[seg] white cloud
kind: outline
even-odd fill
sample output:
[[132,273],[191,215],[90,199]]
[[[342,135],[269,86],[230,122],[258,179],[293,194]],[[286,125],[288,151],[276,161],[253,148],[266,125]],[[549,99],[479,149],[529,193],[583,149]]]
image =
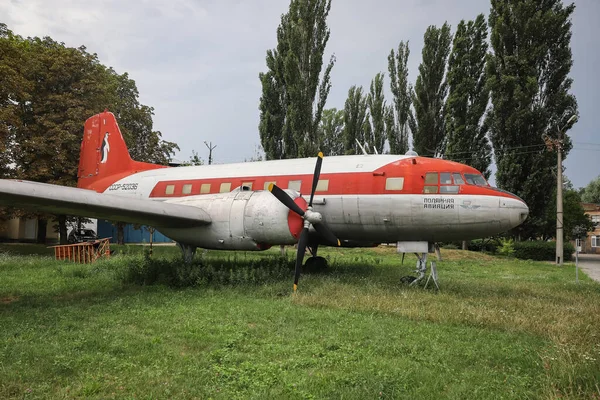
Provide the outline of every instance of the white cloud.
[[[177,142],[183,150],[178,158],[188,158],[193,148],[203,156],[205,139],[218,145],[214,155],[217,161],[241,160],[251,155],[255,144],[259,143],[258,129],[260,86],[257,74],[265,69],[264,59],[266,50],[276,45],[276,29],[290,1],[284,0],[94,0],[5,0],[0,3],[0,16],[12,31],[23,36],[49,36],[70,46],[86,45],[88,51],[97,53],[102,63],[114,67],[119,73],[128,72],[138,85],[142,102],[155,108],[155,127],[163,132],[165,139]],[[327,49],[327,58],[334,52],[338,60],[332,72],[333,87],[328,100],[328,107],[342,107],[349,87],[354,84],[366,86],[377,72],[387,72],[387,55],[402,40],[410,40],[410,80],[416,79],[423,34],[429,24],[441,25],[446,19],[454,28],[461,18],[472,19],[479,13],[489,13],[489,2],[480,0],[409,0],[405,1],[385,0],[333,0],[329,21],[331,36]],[[574,89],[580,105],[581,117],[572,134],[577,141],[595,142],[595,115],[600,89],[597,76],[589,66],[600,63],[598,47],[589,40],[600,35],[594,16],[600,13],[600,3],[595,0],[577,0],[574,21],[573,50],[575,63],[573,69]],[[577,187],[587,183],[598,171],[590,167],[596,152],[582,152],[567,159],[567,173]]]

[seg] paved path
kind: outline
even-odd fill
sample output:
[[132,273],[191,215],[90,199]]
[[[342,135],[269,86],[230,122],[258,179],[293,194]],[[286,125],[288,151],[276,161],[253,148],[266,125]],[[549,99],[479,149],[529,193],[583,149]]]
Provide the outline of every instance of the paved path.
[[600,282],[600,254],[579,254],[579,262],[578,264],[582,271],[583,271],[591,278],[599,282]]

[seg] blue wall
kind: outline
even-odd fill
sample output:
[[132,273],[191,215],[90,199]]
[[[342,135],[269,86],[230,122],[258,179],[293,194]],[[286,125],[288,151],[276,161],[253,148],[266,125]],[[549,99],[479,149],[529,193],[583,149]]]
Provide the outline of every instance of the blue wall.
[[[124,226],[124,243],[150,243],[150,233],[144,225],[139,229],[134,229],[133,225],[129,224]],[[109,222],[105,220],[98,220],[97,233],[99,238],[111,237],[110,242],[115,244],[117,241],[117,228]],[[153,243],[171,243],[173,241],[157,231],[154,231],[153,238]]]

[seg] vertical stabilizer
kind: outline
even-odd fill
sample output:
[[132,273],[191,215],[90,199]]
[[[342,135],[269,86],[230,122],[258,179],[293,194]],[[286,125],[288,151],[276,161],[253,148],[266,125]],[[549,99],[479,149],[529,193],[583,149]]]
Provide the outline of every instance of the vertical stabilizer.
[[105,111],[91,117],[85,122],[83,139],[81,144],[78,174],[78,187],[103,192],[114,182],[136,172],[166,167],[161,165],[140,162],[132,160],[115,117],[113,113]]

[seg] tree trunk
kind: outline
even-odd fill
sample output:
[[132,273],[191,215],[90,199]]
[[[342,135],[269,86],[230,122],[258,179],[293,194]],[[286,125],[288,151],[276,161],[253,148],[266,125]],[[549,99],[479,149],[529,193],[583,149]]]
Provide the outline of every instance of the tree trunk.
[[468,241],[462,241],[462,250],[468,250]]
[[38,217],[37,223],[38,225],[37,234],[37,238],[36,242],[39,244],[43,244],[46,243],[46,238],[47,224],[48,222],[46,218]]
[[60,240],[60,244],[63,245],[68,243],[67,224],[67,219],[66,215],[59,215],[58,218],[59,230]]
[[125,223],[121,222],[118,222],[117,225],[117,242],[119,245],[123,245],[124,243],[124,231]]

